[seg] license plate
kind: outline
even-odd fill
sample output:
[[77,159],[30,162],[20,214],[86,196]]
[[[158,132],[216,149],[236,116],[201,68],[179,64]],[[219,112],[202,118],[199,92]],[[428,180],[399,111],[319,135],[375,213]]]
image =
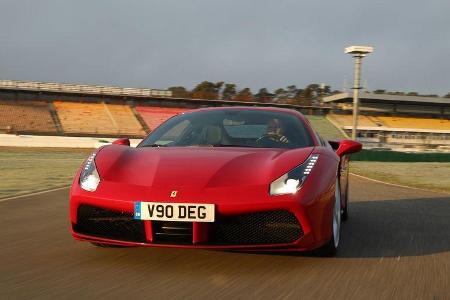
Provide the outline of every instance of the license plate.
[[182,203],[172,203],[150,202],[135,202],[134,209],[134,218],[141,220],[171,221],[201,222],[214,222],[215,213],[214,204],[204,204]]

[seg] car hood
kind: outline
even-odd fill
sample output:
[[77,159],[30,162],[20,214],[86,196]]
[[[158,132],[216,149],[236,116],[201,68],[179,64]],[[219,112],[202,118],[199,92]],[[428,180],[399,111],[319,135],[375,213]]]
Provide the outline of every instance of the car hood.
[[232,186],[243,186],[266,185],[306,160],[312,152],[313,147],[296,149],[240,148],[210,147],[185,147],[135,148],[117,145],[111,145],[101,149],[97,155],[96,160],[97,169],[102,180],[155,188],[176,187],[194,187],[198,189]]

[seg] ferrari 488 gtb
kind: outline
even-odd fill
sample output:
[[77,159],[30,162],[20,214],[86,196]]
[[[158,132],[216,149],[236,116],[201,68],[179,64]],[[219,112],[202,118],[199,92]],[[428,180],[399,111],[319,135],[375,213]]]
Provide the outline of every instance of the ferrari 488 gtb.
[[348,216],[348,154],[361,150],[361,143],[349,140],[328,142],[321,138],[301,113],[293,110],[273,108],[231,107],[199,109],[172,117],[157,128],[136,147],[130,147],[129,139],[119,139],[111,145],[102,147],[89,156],[76,175],[70,191],[70,214],[72,233],[76,239],[87,241],[99,246],[147,246],[272,251],[302,251],[320,248],[325,254],[334,254],[338,248],[341,224]]

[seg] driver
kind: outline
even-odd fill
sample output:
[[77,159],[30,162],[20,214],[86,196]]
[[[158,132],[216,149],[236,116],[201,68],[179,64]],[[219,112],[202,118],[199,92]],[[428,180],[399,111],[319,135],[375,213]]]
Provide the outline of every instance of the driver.
[[285,135],[284,134],[284,129],[279,119],[275,118],[269,120],[266,131],[265,136],[270,139],[276,142],[285,143],[289,143],[289,141]]

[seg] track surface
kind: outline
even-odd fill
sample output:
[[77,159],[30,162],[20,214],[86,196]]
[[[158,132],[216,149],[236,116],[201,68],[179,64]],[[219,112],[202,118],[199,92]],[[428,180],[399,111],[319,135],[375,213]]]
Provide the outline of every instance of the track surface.
[[450,196],[446,195],[385,185],[351,176],[351,215],[349,221],[343,225],[342,247],[336,258],[323,258],[305,255],[296,256],[174,249],[146,248],[96,248],[87,243],[75,242],[68,233],[68,189],[0,202],[0,299],[52,298],[56,299],[87,298],[186,298],[295,298],[310,299],[325,298],[366,299],[370,298],[387,299],[450,299]]

